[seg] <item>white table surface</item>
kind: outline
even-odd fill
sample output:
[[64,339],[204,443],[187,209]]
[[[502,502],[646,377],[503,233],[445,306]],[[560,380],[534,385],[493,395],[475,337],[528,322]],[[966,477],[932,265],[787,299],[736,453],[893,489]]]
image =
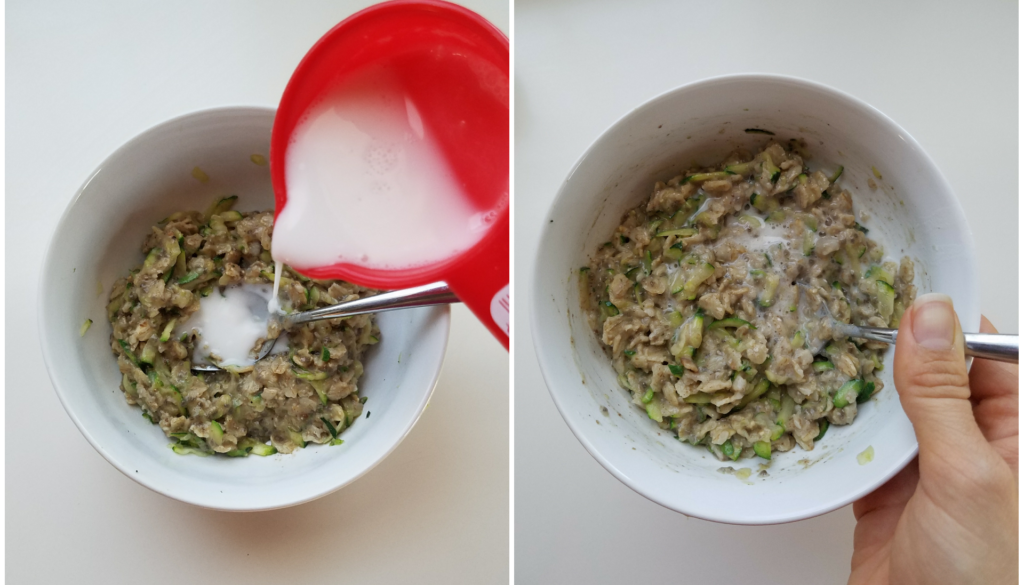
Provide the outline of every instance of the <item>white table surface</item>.
[[[455,306],[446,364],[429,407],[406,440],[383,463],[350,486],[314,502],[280,511],[246,514],[212,512],[183,504],[152,492],[119,473],[89,446],[62,408],[44,371],[36,326],[38,269],[51,233],[70,198],[92,170],[115,148],[150,126],[185,112],[221,105],[276,105],[290,73],[309,47],[332,26],[369,2],[310,1],[294,2],[179,0],[169,3],[123,1],[37,2],[22,0],[7,4],[6,263],[6,576],[9,583],[179,583],[183,580],[213,583],[505,583],[509,572],[508,354],[463,306]],[[506,0],[465,2],[508,33],[509,17]]]
[[728,73],[761,72],[788,74],[824,83],[870,102],[910,132],[932,156],[957,193],[975,235],[979,256],[983,311],[1003,332],[1016,332],[1018,317],[1017,3],[1003,1],[946,3],[919,2],[648,2],[517,0],[515,7],[515,331],[515,575],[520,583],[736,583],[749,582],[844,583],[848,575],[854,522],[850,506],[812,520],[772,527],[727,526],[685,517],[642,498],[610,475],[584,450],[561,419],[540,376],[529,331],[529,291],[542,219],[572,164],[603,130],[642,102],[666,90],[699,79]]

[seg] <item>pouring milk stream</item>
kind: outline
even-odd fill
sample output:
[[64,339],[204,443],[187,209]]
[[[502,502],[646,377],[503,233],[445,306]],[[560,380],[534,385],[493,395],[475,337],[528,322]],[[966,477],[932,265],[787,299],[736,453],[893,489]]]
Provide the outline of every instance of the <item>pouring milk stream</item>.
[[432,0],[380,3],[353,15],[328,32],[301,61],[281,98],[271,144],[271,169],[277,205],[271,253],[277,265],[269,311],[281,311],[276,301],[283,263],[315,279],[341,279],[373,288],[393,289],[444,281],[507,348],[509,343],[508,210],[508,38],[480,16],[454,4]]

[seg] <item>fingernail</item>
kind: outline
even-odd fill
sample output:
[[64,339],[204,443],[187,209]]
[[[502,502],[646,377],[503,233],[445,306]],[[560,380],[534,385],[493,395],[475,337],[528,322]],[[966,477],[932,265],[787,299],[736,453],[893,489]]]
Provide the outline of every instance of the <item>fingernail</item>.
[[937,293],[928,293],[917,298],[913,306],[913,335],[919,345],[928,349],[937,350],[948,350],[952,348],[955,329],[955,317],[951,298],[946,295]]

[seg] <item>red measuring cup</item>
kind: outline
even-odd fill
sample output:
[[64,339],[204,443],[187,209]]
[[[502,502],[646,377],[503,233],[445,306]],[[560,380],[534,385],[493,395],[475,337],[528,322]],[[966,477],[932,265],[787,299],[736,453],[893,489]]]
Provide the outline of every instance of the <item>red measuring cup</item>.
[[429,127],[447,164],[473,206],[489,219],[483,235],[472,247],[435,263],[399,269],[376,268],[348,263],[295,268],[310,278],[342,279],[367,287],[396,290],[443,280],[508,349],[509,339],[509,40],[502,32],[476,13],[451,3],[435,0],[397,0],[368,7],[344,20],[322,37],[302,59],[284,90],[275,119],[270,150],[270,167],[276,203],[275,219],[288,204],[286,156],[292,134],[312,105],[348,77],[370,67],[386,67],[399,81],[407,96],[414,100],[425,126]]

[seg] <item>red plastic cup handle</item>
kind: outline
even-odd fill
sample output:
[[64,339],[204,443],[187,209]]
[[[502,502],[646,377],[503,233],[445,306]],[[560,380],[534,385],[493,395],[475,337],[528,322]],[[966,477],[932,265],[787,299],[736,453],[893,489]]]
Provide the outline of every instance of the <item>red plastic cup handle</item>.
[[446,282],[452,290],[505,347],[509,349],[511,300],[509,285],[509,217],[507,207],[498,224],[494,225],[484,240],[474,247],[469,256],[465,258],[446,275]]

